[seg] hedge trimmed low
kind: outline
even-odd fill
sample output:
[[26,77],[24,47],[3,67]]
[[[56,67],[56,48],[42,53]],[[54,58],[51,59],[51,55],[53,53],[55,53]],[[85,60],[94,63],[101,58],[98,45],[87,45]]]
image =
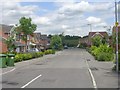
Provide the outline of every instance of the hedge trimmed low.
[[44,51],[44,53],[45,55],[50,54],[55,54],[55,50],[48,50]]
[[51,54],[55,54],[55,51],[53,50],[47,50],[43,52],[36,52],[32,53],[18,54],[15,55],[15,62],[19,62],[29,60],[35,58],[42,57],[44,55]]

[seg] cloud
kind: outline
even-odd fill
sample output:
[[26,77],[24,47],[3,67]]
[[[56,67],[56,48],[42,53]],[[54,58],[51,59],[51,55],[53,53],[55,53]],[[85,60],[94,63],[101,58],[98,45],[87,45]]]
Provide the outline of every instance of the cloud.
[[92,24],[96,24],[101,22],[101,19],[96,17],[91,16],[86,19],[88,22],[88,23]]
[[[83,36],[88,34],[89,30],[89,27],[86,25],[89,23],[95,24],[93,26],[93,31],[98,30],[98,26],[99,28],[99,30],[103,30],[102,25],[107,25],[106,17],[108,19],[112,17],[111,9],[108,9],[112,6],[111,5],[110,3],[100,4],[102,3],[97,4],[93,3],[90,3],[86,1],[82,1],[78,2],[70,1],[72,2],[55,2],[54,4],[57,9],[56,9],[53,11],[49,11],[49,9],[43,8],[42,10],[40,6],[33,4],[35,5],[27,5],[27,4],[23,6],[20,2],[5,2],[3,5],[3,12],[2,10],[4,20],[3,21],[4,24],[14,24],[18,23],[18,21],[22,16],[31,17],[34,23],[37,24],[38,28],[37,27],[37,32],[40,32],[46,34],[58,34],[64,32],[65,32],[65,34],[75,35],[79,35]],[[37,14],[40,12],[46,10],[44,11],[48,10],[46,11],[50,12],[41,16]],[[101,15],[96,15],[96,14],[100,14]],[[107,7],[102,7],[105,6]],[[109,12],[109,17],[108,15]],[[110,14],[111,12],[111,16]],[[98,17],[95,17],[96,16]]]
[[34,17],[33,22],[37,24],[44,25],[50,25],[51,23],[49,18],[47,17],[38,17],[40,16],[36,17],[38,16]]

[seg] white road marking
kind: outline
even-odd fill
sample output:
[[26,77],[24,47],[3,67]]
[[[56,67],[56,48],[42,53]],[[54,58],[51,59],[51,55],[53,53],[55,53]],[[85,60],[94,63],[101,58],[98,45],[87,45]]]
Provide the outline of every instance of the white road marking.
[[37,79],[42,76],[41,73],[40,75],[33,79],[29,82],[20,88],[25,88],[26,87]]
[[97,85],[94,77],[91,70],[87,61],[86,60],[87,67],[88,65],[88,70],[92,79],[93,87],[94,85],[95,90],[97,90]]
[[17,68],[13,68],[12,70],[5,72],[1,74],[0,75],[3,75],[11,72],[15,70]]

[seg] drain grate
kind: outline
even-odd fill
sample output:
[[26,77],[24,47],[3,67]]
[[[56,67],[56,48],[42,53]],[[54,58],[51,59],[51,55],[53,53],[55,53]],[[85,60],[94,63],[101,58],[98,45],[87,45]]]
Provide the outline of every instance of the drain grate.
[[98,68],[94,67],[89,68],[94,71],[98,70]]

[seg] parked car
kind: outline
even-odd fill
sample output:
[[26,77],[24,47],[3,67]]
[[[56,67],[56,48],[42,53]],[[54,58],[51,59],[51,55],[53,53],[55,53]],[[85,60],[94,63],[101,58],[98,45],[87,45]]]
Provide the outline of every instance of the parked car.
[[28,49],[27,52],[41,52],[41,50],[39,50],[36,48],[31,48],[33,49]]
[[68,49],[68,46],[66,45],[65,44],[64,49]]

